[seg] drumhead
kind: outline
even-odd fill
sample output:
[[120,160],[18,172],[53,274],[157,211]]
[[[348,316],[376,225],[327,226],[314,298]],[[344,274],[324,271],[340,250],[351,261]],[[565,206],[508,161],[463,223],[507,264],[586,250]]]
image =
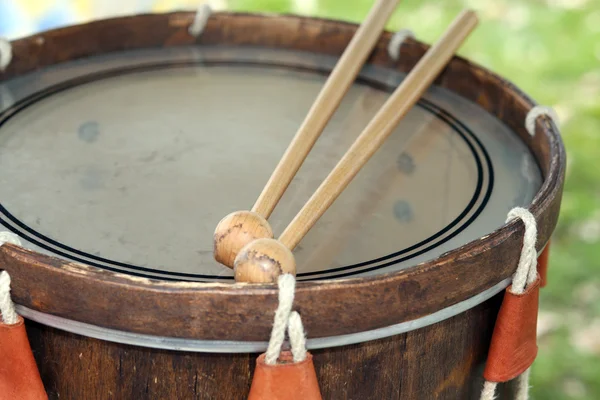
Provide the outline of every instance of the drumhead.
[[[213,260],[212,235],[219,220],[232,211],[250,209],[317,95],[336,59],[329,56],[288,50],[206,46],[121,52],[65,63],[5,82],[0,93],[0,223],[22,237],[26,248],[113,271],[164,280],[233,281],[232,271]],[[315,280],[374,275],[396,271],[432,259],[489,233],[504,224],[508,210],[516,206],[527,206],[541,187],[542,177],[533,155],[512,130],[477,105],[445,89],[433,86],[294,251],[300,280]],[[285,228],[405,75],[398,71],[366,65],[270,218],[276,236]]]

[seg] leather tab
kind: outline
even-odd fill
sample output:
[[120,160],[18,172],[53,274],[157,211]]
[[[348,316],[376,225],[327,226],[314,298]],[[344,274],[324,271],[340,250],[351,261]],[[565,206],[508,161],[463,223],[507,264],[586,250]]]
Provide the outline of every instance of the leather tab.
[[293,357],[290,351],[282,351],[277,365],[267,365],[265,362],[265,353],[261,354],[257,359],[256,366],[248,400],[322,400],[322,398],[318,384],[313,362],[312,355],[309,353],[304,361],[297,363],[293,363]]
[[18,316],[19,320],[16,324],[8,325],[0,322],[0,400],[48,400],[39,372],[33,356],[25,328],[23,317]]
[[548,242],[544,249],[538,258],[537,263],[537,269],[541,279],[541,283],[540,285],[542,288],[546,286],[547,282],[547,277],[548,263],[550,248],[550,242]]
[[485,380],[493,382],[506,382],[518,376],[530,367],[537,355],[537,322],[539,299],[540,278],[538,274],[536,281],[528,287],[523,294],[517,295],[510,292],[512,285],[507,289],[496,321],[484,374]]

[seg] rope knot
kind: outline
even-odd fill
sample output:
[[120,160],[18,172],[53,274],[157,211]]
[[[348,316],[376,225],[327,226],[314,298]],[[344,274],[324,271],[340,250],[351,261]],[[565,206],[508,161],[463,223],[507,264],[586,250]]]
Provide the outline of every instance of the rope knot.
[[[1,319],[5,324],[10,325],[14,324],[18,322],[18,317],[12,300],[10,294],[10,288],[11,280],[7,271],[2,271],[0,274],[0,315]],[[21,246],[21,242],[18,236],[12,232],[2,231],[0,234],[0,247],[5,243],[9,243]]]
[[4,244],[4,243],[8,243],[13,244],[18,246],[22,246],[21,240],[20,240],[19,236],[11,232],[7,231],[1,231],[0,234],[0,246]]

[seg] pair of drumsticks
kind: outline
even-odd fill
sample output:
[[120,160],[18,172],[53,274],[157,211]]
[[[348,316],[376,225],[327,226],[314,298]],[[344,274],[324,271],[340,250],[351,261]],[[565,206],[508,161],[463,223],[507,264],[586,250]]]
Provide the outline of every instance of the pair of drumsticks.
[[278,240],[273,238],[273,232],[267,220],[358,74],[384,28],[386,22],[399,0],[378,0],[362,23],[330,75],[306,117],[260,195],[251,211],[238,211],[228,215],[219,222],[214,235],[214,256],[217,261],[233,269],[236,282],[263,283],[276,282],[280,274],[287,273],[296,274],[296,264],[292,251],[317,221],[337,198],[424,93],[478,23],[475,12],[469,10],[463,11],[453,22],[436,44],[431,47],[388,99],[327,177],[283,232]]

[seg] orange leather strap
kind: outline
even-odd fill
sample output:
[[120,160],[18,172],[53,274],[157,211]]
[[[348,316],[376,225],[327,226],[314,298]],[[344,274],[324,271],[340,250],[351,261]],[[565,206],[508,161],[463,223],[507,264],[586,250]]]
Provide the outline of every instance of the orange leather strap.
[[23,318],[19,316],[19,320],[16,324],[10,325],[4,324],[0,322],[0,400],[46,400],[48,397],[43,386],[37,366],[34,359],[26,332]]
[[267,365],[265,362],[265,354],[261,354],[257,359],[256,366],[248,400],[322,400],[313,363],[312,355],[308,352],[305,360],[294,364],[291,352],[287,351],[283,351],[279,357],[280,363],[273,365]]
[[544,249],[538,258],[537,263],[538,263],[537,268],[539,274],[541,279],[540,287],[545,287],[547,283],[547,277],[548,263],[550,248],[550,242],[548,242]]
[[523,294],[517,295],[510,292],[512,285],[507,289],[496,321],[484,374],[485,380],[493,382],[506,382],[518,376],[530,367],[537,355],[538,348],[536,341],[540,280],[539,274],[536,281],[527,288]]

